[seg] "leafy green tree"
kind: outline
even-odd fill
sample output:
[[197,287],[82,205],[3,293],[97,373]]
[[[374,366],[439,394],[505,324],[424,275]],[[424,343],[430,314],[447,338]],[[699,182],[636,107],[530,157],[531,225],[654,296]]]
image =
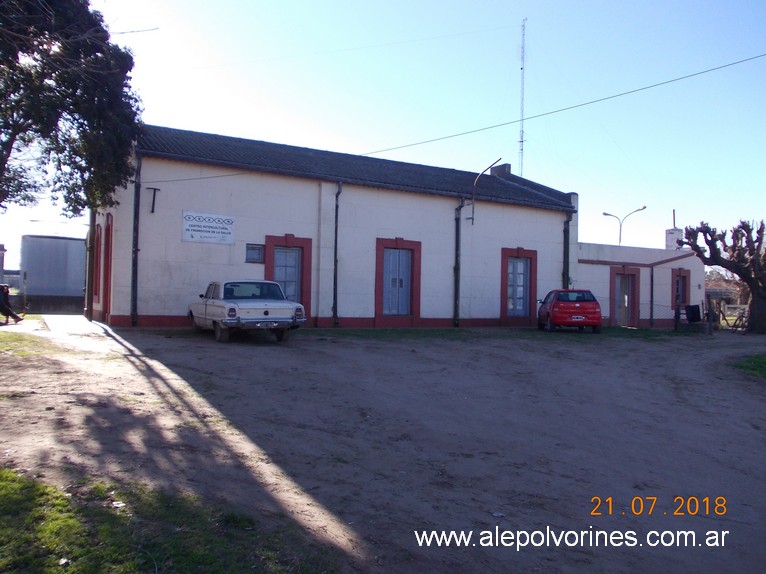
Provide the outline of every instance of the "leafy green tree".
[[0,0],[0,208],[12,203],[32,205],[41,191],[50,190],[55,199],[62,198],[66,214],[78,215],[85,209],[114,205],[114,187],[126,185],[132,174],[131,149],[140,129],[140,105],[129,84],[133,61],[132,54],[111,43],[101,13],[90,10],[88,0]]
[[766,334],[766,252],[764,244],[765,225],[763,220],[757,225],[743,220],[731,230],[731,237],[727,240],[727,231],[720,232],[703,222],[697,227],[686,227],[683,240],[677,240],[680,246],[689,246],[706,265],[720,267],[740,278],[747,286],[750,292],[748,331],[757,333]]

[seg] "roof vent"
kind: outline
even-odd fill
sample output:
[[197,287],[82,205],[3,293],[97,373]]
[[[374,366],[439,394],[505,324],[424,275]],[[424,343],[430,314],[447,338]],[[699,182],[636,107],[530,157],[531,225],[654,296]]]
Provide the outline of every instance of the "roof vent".
[[490,171],[490,175],[508,179],[511,174],[511,163],[505,163],[499,165],[493,166]]

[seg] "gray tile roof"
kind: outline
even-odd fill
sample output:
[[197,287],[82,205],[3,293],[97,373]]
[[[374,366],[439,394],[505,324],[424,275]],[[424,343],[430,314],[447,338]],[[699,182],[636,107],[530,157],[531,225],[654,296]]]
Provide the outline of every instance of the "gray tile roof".
[[[136,147],[141,156],[227,167],[239,171],[253,171],[333,182],[341,181],[345,183],[390,190],[458,197],[463,194],[469,200],[477,173],[456,170],[272,143],[176,129],[149,125],[145,125]],[[496,176],[485,174],[479,180],[476,193],[477,200],[528,206],[543,209],[569,212],[574,210],[567,194],[511,174]]]

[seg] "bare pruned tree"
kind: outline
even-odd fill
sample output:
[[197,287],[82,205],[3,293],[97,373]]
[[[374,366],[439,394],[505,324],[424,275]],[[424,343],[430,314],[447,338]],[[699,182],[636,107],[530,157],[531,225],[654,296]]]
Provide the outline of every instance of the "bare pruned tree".
[[679,246],[689,246],[706,265],[720,267],[740,278],[750,291],[749,318],[748,331],[757,333],[766,334],[766,253],[764,249],[764,234],[766,229],[763,219],[758,225],[743,220],[731,230],[730,239],[727,239],[727,231],[720,232],[703,222],[697,227],[686,227],[683,240],[678,240]]

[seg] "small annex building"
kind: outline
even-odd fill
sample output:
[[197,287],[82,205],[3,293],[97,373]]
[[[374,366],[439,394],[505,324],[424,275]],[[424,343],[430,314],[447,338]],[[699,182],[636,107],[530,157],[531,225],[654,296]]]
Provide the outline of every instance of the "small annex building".
[[[115,326],[171,326],[187,324],[188,304],[213,280],[266,279],[279,281],[288,297],[305,305],[311,326],[372,327],[536,326],[536,301],[552,289],[569,286],[588,287],[590,273],[602,282],[604,262],[625,258],[584,254],[578,243],[577,194],[565,193],[512,174],[507,163],[477,173],[148,125],[135,146],[135,183],[116,192],[118,205],[99,211],[92,219],[88,299],[88,316]],[[607,265],[607,278],[597,293],[605,315],[614,307],[602,299],[618,297]],[[661,305],[671,305],[671,271],[663,269],[654,280],[663,296]],[[696,258],[684,257],[677,264],[695,266]],[[673,253],[658,249],[667,260]]]
[[[658,249],[583,243],[579,244],[577,266],[580,286],[589,288],[601,303],[605,326],[645,328],[671,328],[675,324],[677,310],[684,322],[700,320],[703,311],[708,305],[705,290],[705,272],[703,264],[690,249],[678,249],[671,240],[667,242],[666,249]],[[688,306],[697,307],[700,317],[696,318],[687,315]]]

